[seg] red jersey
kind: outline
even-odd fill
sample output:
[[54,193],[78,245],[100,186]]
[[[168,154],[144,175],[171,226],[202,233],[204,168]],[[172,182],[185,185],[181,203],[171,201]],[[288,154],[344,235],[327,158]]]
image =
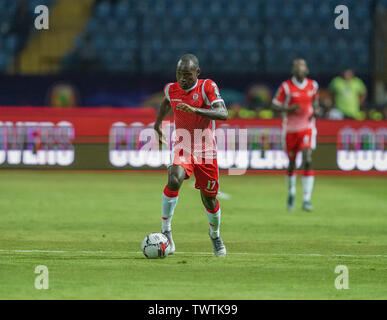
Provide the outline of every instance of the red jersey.
[[176,137],[174,140],[174,148],[179,143],[179,148],[198,158],[216,158],[215,127],[215,121],[196,114],[187,113],[176,109],[176,106],[180,103],[185,103],[196,108],[201,108],[210,109],[212,104],[223,100],[220,95],[219,90],[215,82],[210,79],[198,79],[195,85],[188,90],[183,90],[180,86],[178,82],[173,83],[169,83],[165,86],[164,91],[165,97],[170,101],[174,114],[174,118]]
[[312,103],[314,99],[318,97],[318,83],[312,79],[305,78],[302,83],[299,83],[295,77],[283,82],[279,88],[273,100],[273,103],[279,106],[286,105],[288,106],[297,105],[301,108],[297,112],[284,118],[283,123],[283,129],[287,132],[297,132],[314,128],[314,121],[312,118],[313,110]]

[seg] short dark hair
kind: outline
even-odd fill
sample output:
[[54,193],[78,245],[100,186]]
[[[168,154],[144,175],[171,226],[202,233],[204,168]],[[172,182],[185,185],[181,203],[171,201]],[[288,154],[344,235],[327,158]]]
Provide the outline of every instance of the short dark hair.
[[199,61],[197,57],[195,55],[191,54],[187,53],[189,54],[184,54],[184,55],[180,57],[179,61],[183,62],[184,63],[188,63],[192,62],[193,65],[197,68],[199,68]]

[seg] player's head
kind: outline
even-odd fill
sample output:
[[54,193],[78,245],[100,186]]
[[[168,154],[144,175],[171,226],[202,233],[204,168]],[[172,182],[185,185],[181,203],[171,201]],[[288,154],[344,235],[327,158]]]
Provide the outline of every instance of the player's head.
[[300,58],[293,60],[293,65],[292,72],[295,77],[300,80],[302,80],[306,77],[309,72],[309,70],[307,64],[305,60],[301,58]]
[[180,86],[184,91],[194,86],[200,73],[199,62],[196,56],[192,54],[184,54],[179,60],[177,64],[176,75],[177,80]]

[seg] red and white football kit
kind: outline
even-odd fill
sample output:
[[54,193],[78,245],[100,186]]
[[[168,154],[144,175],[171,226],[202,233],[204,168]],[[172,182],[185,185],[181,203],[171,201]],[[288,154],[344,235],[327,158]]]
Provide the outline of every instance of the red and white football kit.
[[299,151],[310,148],[314,149],[316,145],[316,135],[317,133],[313,116],[313,110],[312,103],[314,99],[318,97],[318,84],[316,81],[306,78],[300,84],[294,76],[281,84],[273,100],[273,103],[279,106],[286,105],[288,106],[297,105],[301,108],[296,112],[284,117],[283,122],[283,130],[286,135],[286,151],[290,160],[294,160]]
[[220,95],[219,90],[215,82],[210,79],[198,79],[195,85],[191,88],[183,91],[178,82],[167,84],[164,89],[165,96],[171,104],[174,113],[175,135],[173,144],[172,157],[171,161],[173,165],[179,165],[184,168],[188,179],[193,172],[196,179],[195,188],[199,189],[208,196],[214,197],[217,195],[219,186],[218,177],[218,170],[216,148],[216,143],[214,135],[215,129],[215,121],[196,114],[188,113],[175,108],[180,103],[184,103],[196,108],[201,108],[210,109],[213,104],[223,100]]

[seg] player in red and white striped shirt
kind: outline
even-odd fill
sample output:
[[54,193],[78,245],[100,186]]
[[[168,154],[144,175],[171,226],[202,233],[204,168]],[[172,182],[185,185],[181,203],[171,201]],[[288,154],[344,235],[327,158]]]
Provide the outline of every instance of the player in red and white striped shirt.
[[162,197],[162,232],[169,238],[171,246],[170,253],[175,252],[175,246],[172,237],[171,222],[178,199],[179,190],[184,180],[194,175],[196,180],[195,187],[200,190],[202,200],[210,225],[209,235],[214,248],[214,252],[217,257],[224,257],[226,253],[226,248],[220,235],[220,225],[221,211],[219,202],[216,198],[218,191],[218,170],[215,137],[214,139],[215,120],[227,120],[228,113],[216,83],[210,79],[198,79],[200,72],[198,59],[193,54],[187,54],[181,57],[177,65],[176,76],[177,82],[167,84],[164,88],[165,97],[161,105],[154,128],[162,141],[163,134],[160,128],[162,121],[172,108],[174,114],[175,136],[172,154],[171,164],[168,169],[168,182],[164,189]]
[[295,163],[296,156],[299,151],[303,151],[303,165],[304,169],[302,182],[303,184],[303,209],[307,211],[312,211],[311,198],[314,182],[314,173],[312,169],[312,151],[316,145],[316,135],[315,118],[318,108],[318,86],[317,82],[306,77],[309,71],[305,59],[297,59],[293,61],[293,74],[292,78],[285,81],[281,84],[272,102],[272,108],[283,113],[283,131],[286,139],[286,151],[289,158],[289,164],[287,172],[288,182],[288,200],[287,204],[289,212],[294,209],[294,203],[296,192],[296,176],[294,172],[296,164]]

